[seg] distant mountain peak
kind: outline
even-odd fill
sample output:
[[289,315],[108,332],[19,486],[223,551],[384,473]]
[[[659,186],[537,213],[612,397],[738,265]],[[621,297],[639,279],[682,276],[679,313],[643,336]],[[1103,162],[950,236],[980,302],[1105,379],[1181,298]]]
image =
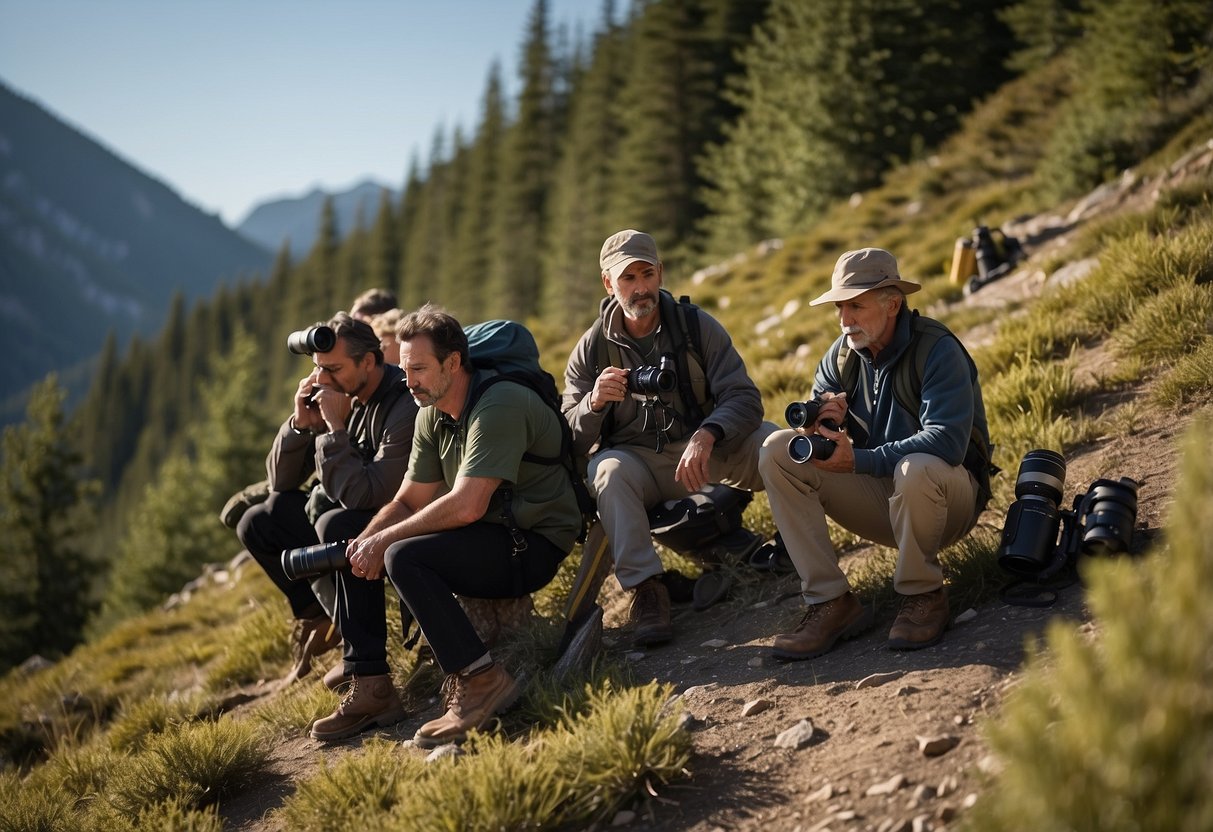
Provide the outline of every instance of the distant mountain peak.
[[378,211],[382,193],[386,190],[394,201],[399,195],[391,188],[368,177],[347,190],[330,192],[316,186],[302,196],[277,198],[259,204],[235,227],[241,234],[269,249],[276,250],[289,241],[290,256],[297,259],[303,257],[311,248],[317,237],[324,203],[327,198],[332,197],[339,234],[344,237],[355,228],[360,219],[364,225],[372,223]]

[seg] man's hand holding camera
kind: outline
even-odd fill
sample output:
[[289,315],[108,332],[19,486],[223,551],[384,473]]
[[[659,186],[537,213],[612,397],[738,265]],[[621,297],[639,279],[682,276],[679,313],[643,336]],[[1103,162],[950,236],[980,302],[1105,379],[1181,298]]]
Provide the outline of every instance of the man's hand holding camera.
[[350,396],[318,384],[319,368],[300,381],[294,401],[295,405],[293,425],[297,431],[309,430],[315,433],[331,432],[345,430],[353,402]]
[[384,539],[379,533],[351,540],[347,546],[346,555],[352,571],[355,576],[369,580],[376,580],[384,576],[384,561],[386,550],[393,541]]
[[609,404],[615,402],[623,402],[628,393],[628,376],[629,370],[615,367],[607,367],[599,375],[590,394],[590,409],[598,414]]

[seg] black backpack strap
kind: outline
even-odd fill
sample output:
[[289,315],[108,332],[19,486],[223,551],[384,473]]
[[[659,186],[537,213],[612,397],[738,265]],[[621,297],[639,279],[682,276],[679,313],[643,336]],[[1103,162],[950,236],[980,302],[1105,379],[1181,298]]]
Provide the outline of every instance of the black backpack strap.
[[698,309],[684,296],[683,300],[676,300],[667,290],[659,290],[659,301],[662,321],[671,328],[671,334],[675,342],[683,347],[675,353],[679,391],[685,414],[685,429],[689,433],[697,429],[704,419],[703,407],[694,394],[690,379],[688,356],[692,350],[702,366],[703,359],[701,350],[696,344],[691,332],[692,326],[689,319],[694,318],[694,330],[699,335]]

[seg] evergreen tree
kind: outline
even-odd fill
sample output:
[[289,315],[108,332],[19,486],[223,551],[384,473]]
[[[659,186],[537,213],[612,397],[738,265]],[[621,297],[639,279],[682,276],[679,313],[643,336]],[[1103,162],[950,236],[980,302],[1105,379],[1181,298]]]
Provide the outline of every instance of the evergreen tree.
[[409,187],[407,194],[410,223],[404,246],[404,294],[399,298],[403,309],[414,309],[427,301],[442,302],[438,277],[445,250],[445,230],[443,223],[447,193],[446,133],[440,125],[434,132],[427,176],[424,181]]
[[556,157],[555,114],[553,90],[553,62],[549,40],[547,0],[536,0],[530,15],[520,68],[521,89],[518,100],[516,117],[507,132],[498,174],[488,278],[489,311],[491,315],[520,320],[537,313],[541,292],[541,248],[545,218],[545,204]]
[[1117,174],[1121,169],[1151,152],[1172,136],[1173,127],[1192,114],[1213,108],[1213,84],[1208,80],[1213,69],[1213,5],[1204,0],[1162,0],[1146,4],[1125,0],[1102,0],[1081,17],[1084,33],[1070,56],[1078,89],[1064,108],[1038,174],[1051,196],[1062,197],[1081,191]]
[[211,379],[204,387],[204,418],[191,427],[189,447],[168,457],[155,479],[142,489],[138,505],[130,513],[105,592],[99,625],[103,628],[130,614],[147,608],[197,575],[203,563],[226,560],[238,548],[232,533],[219,522],[218,512],[228,496],[243,485],[262,476],[267,440],[275,428],[257,403],[262,382],[259,366],[260,348],[249,336],[238,336],[229,355],[217,356],[209,374]]
[[5,428],[2,441],[4,477],[0,482],[0,603],[5,625],[0,631],[0,673],[35,653],[56,656],[67,651],[78,641],[91,604],[90,585],[97,569],[83,551],[82,539],[91,527],[91,502],[96,492],[96,482],[82,478],[82,459],[64,430],[63,393],[53,373],[32,390],[24,424]]
[[[411,157],[405,184],[402,190],[401,202],[398,220],[399,224],[400,256],[399,279],[397,295],[402,308],[409,309],[416,308],[408,302],[415,293],[409,277],[410,247],[417,232],[418,215],[424,184],[420,169],[420,163],[415,153]],[[420,292],[421,286],[415,291]]]
[[461,199],[463,206],[456,229],[450,259],[453,263],[452,276],[445,305],[457,318],[471,322],[483,319],[487,308],[486,283],[491,255],[490,240],[502,139],[505,129],[505,117],[499,65],[495,62],[491,67],[482,101],[480,120],[475,136],[468,150],[465,182]]
[[367,282],[368,286],[382,287],[400,293],[399,278],[401,249],[399,233],[399,227],[390,192],[385,188],[381,194],[375,222],[371,231]]
[[762,18],[767,3],[738,0],[665,0],[646,6],[634,25],[626,56],[627,80],[619,95],[618,120],[613,126],[621,132],[607,192],[607,223],[615,229],[631,227],[650,232],[662,247],[667,263],[678,259],[681,246],[687,241],[704,210],[697,161],[707,144],[720,140],[722,125],[730,119],[736,107],[722,95],[727,79],[740,70],[733,53],[748,41],[753,23]]
[[338,223],[332,196],[326,196],[323,204],[317,237],[305,260],[306,269],[303,284],[295,286],[300,310],[308,320],[326,320],[337,310],[349,301],[341,299],[347,288],[340,279],[340,265],[339,258],[342,236]]
[[996,19],[1000,4],[979,4],[958,0],[775,0],[769,18],[744,56],[746,72],[731,97],[743,109],[740,118],[726,129],[725,143],[708,151],[702,168],[711,185],[704,197],[713,213],[703,224],[709,250],[722,255],[762,238],[792,232],[837,198],[873,185],[893,162],[914,158],[945,137],[976,98],[994,89],[1006,75],[1001,67],[1010,46],[1006,30]]
[[456,292],[455,287],[461,283],[460,265],[456,250],[458,232],[465,212],[470,161],[470,151],[461,129],[457,125],[453,133],[451,156],[443,167],[442,176],[443,197],[438,209],[439,232],[442,238],[441,253],[434,276],[435,289],[430,297],[453,313],[452,298]]
[[1010,27],[1020,47],[1008,60],[1008,67],[1021,72],[1026,72],[1043,65],[1057,56],[1067,47],[1081,36],[1082,28],[1080,14],[1084,0],[1021,0],[1000,12],[1000,18]]
[[579,73],[572,93],[569,126],[553,182],[543,259],[545,317],[564,334],[582,330],[595,315],[597,299],[603,294],[596,260],[603,240],[617,229],[607,226],[606,211],[611,167],[623,121],[617,111],[617,92],[624,82],[625,63],[622,59],[625,35],[621,27],[613,23],[613,2],[605,0],[602,29],[595,38],[590,67]]

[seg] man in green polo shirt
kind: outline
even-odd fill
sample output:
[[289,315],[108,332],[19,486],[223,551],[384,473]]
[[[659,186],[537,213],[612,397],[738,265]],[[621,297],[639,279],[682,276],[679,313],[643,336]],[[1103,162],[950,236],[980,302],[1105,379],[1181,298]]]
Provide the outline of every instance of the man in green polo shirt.
[[[417,419],[409,471],[398,493],[346,549],[353,575],[372,579],[386,574],[414,616],[448,678],[448,711],[420,728],[414,740],[424,748],[459,741],[513,703],[521,690],[507,671],[495,662],[455,597],[516,598],[547,585],[573,546],[581,524],[581,513],[565,467],[532,462],[527,458],[558,458],[562,449],[560,417],[533,390],[510,382],[490,385],[468,409],[469,397],[492,372],[471,367],[466,336],[458,320],[428,304],[403,318],[396,332],[410,392],[421,409]],[[387,657],[353,642],[346,647],[346,671],[355,681],[335,712],[312,725],[313,738],[338,739],[403,719],[403,710],[388,673]]]

